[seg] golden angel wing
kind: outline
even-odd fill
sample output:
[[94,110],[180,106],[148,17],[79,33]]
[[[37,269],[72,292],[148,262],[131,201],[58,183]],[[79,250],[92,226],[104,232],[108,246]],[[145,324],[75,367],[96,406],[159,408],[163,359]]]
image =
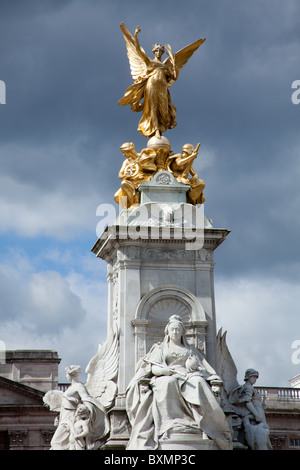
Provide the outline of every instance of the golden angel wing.
[[[170,46],[166,46],[168,51],[168,49],[170,49],[169,53],[171,52],[173,59],[172,57],[175,66],[178,72],[180,71],[194,53],[205,41],[207,39],[203,38],[196,41],[180,50],[173,55]],[[164,62],[166,65],[171,66],[172,62],[170,57],[168,57]]]
[[200,39],[178,51],[175,55],[175,61],[176,67],[178,67],[180,71],[182,68],[187,62],[196,50],[204,43],[205,39],[204,37],[204,39]]
[[[146,73],[146,65],[138,53],[136,49],[135,42],[133,37],[129,31],[122,22],[120,25],[125,41],[127,51],[127,55],[129,60],[130,69],[132,77],[135,82]],[[145,51],[141,48],[144,53],[146,55]]]

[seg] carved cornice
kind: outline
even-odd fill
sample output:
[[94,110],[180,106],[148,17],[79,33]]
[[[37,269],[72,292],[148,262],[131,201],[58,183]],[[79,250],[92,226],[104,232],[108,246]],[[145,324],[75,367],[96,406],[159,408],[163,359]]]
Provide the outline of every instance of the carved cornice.
[[[168,237],[162,236],[164,228],[154,227],[140,227],[140,231],[136,239],[131,238],[129,234],[126,231],[126,225],[122,231],[119,225],[115,227],[107,227],[92,249],[91,251],[98,257],[109,262],[115,257],[116,250],[122,247],[133,245],[137,248],[145,245],[145,244],[153,244],[168,245],[168,247],[181,245],[187,251],[193,252],[199,250],[193,250],[192,246],[193,242],[189,237],[182,235],[182,229],[170,228],[170,232]],[[203,248],[210,250],[215,250],[225,239],[230,232],[228,229],[217,229],[211,228],[209,229],[204,229],[204,241]],[[137,234],[137,227],[135,227],[136,232]],[[182,236],[178,236],[179,232]]]
[[[0,388],[10,391],[12,393],[25,396],[36,401],[36,405],[43,405],[43,400],[44,392],[32,388],[26,385],[7,379],[3,377],[0,377]],[[8,404],[4,404],[5,407]],[[0,403],[1,405],[1,401],[0,399]],[[35,405],[35,403],[32,404]]]

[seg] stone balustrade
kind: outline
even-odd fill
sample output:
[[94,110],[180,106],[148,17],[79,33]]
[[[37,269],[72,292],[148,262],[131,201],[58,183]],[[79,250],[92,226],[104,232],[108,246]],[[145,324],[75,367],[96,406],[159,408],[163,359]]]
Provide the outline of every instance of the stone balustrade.
[[293,408],[300,409],[300,388],[278,387],[255,387],[259,392],[261,396],[262,401],[266,408],[280,408],[289,409]]

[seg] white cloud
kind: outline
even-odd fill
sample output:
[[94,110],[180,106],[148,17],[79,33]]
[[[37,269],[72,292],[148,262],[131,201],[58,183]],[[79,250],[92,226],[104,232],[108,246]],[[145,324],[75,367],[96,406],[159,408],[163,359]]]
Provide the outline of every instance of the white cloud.
[[[7,349],[47,349],[56,350],[62,359],[60,370],[60,380],[65,381],[64,368],[71,363],[82,364],[83,370],[98,348],[98,344],[103,342],[106,338],[106,305],[106,279],[96,272],[94,276],[89,272],[77,272],[73,269],[64,276],[56,271],[44,271],[35,266],[35,260],[30,260],[23,252],[21,256],[7,256],[5,261],[0,265],[1,306],[0,329],[0,340],[4,342]],[[87,265],[83,258],[83,265]]]
[[[96,212],[98,205],[108,201],[113,203],[114,185],[118,188],[117,168],[115,172],[115,180],[112,188],[110,176],[100,182],[104,169],[111,172],[111,166],[118,163],[118,158],[109,165],[101,159],[95,159],[95,151],[100,151],[93,148],[93,139],[86,136],[83,132],[68,144],[58,142],[41,144],[37,142],[23,144],[1,144],[0,206],[0,234],[11,232],[24,237],[47,236],[62,240],[71,240],[85,232],[96,230],[97,219]],[[121,152],[117,151],[117,146],[112,147],[109,141],[101,146],[101,150],[107,158],[117,153],[121,166]]]
[[46,330],[50,334],[61,329],[70,324],[74,327],[81,320],[85,313],[81,304],[80,299],[70,288],[69,282],[57,272],[53,271],[48,271],[36,272],[33,264],[28,260],[13,255],[11,259],[0,265],[0,272],[2,296],[1,309],[1,325],[9,323],[12,319],[21,323],[25,331],[29,329],[37,335],[43,334]]
[[67,280],[62,277],[58,272],[52,271],[35,273],[31,277],[27,285],[29,301],[30,311],[24,312],[27,318],[37,328],[47,329],[50,333],[58,328],[63,328],[71,323],[73,327],[79,323],[85,317],[85,312],[77,295],[73,293]]
[[[0,328],[0,340],[4,342],[8,349],[49,349],[56,350],[62,359],[60,370],[60,381],[65,381],[64,368],[71,363],[78,363],[84,368],[96,351],[99,344],[106,340],[107,306],[107,286],[105,276],[105,266],[96,260],[92,264],[90,258],[83,257],[78,260],[78,265],[72,264],[68,253],[64,256],[57,251],[45,254],[46,259],[61,259],[61,265],[70,267],[64,276],[57,271],[40,269],[41,258],[31,259],[23,253],[7,256],[0,266],[1,311]],[[289,386],[288,380],[299,372],[299,367],[292,362],[293,343],[300,338],[300,294],[299,285],[278,278],[242,277],[225,279],[216,277],[215,283],[217,319],[217,325],[227,332],[228,345],[239,371],[238,381],[242,382],[244,371],[251,366],[258,369],[260,373],[259,386]]]
[[[15,235],[26,238],[44,236],[65,240],[81,235],[86,229],[97,230],[96,208],[103,202],[113,203],[113,195],[119,186],[118,171],[123,160],[118,147],[127,139],[143,142],[136,130],[138,116],[125,109],[118,108],[117,101],[130,83],[130,75],[124,42],[119,29],[121,19],[133,32],[143,8],[148,12],[143,21],[141,39],[145,47],[159,35],[168,39],[175,51],[204,33],[208,42],[191,61],[171,93],[178,110],[178,128],[169,132],[173,146],[178,138],[181,143],[174,150],[179,151],[183,143],[202,141],[195,167],[206,183],[205,194],[210,217],[233,229],[237,235],[234,253],[243,270],[252,252],[262,267],[267,260],[268,268],[282,266],[282,280],[245,278],[231,281],[216,279],[216,295],[218,322],[228,330],[228,339],[241,369],[254,364],[261,372],[261,383],[277,384],[298,372],[292,369],[290,344],[300,337],[297,308],[299,304],[298,286],[283,280],[284,275],[291,277],[291,267],[298,277],[296,232],[299,227],[299,186],[298,141],[292,156],[291,138],[299,133],[297,125],[300,108],[291,103],[291,82],[298,78],[299,42],[297,42],[299,1],[279,2],[273,9],[273,1],[251,3],[240,2],[231,8],[219,1],[217,9],[208,2],[206,8],[196,5],[181,38],[177,33],[186,4],[159,5],[161,16],[146,4],[137,11],[129,10],[125,2],[83,6],[78,2],[71,2],[65,7],[16,9],[11,1],[2,9],[1,24],[3,77],[9,86],[9,103],[1,108],[2,126],[0,193],[0,234],[10,234],[12,246],[16,241]],[[85,363],[101,332],[106,321],[106,296],[105,277],[94,268],[87,257],[75,263],[76,253],[45,248],[44,256],[53,269],[43,269],[25,256],[8,260],[0,265],[1,334],[10,348],[55,348],[65,361]],[[184,105],[187,112],[180,117],[180,106]],[[276,227],[285,229],[276,234]]]
[[292,344],[295,340],[300,339],[300,290],[298,284],[275,278],[244,277],[235,279],[216,279],[216,297],[217,319],[218,328],[222,327],[223,331],[227,329],[227,340],[229,348],[238,368],[240,381],[242,381],[244,372],[249,367],[256,368],[260,373],[260,378],[257,385],[266,386],[289,386],[289,379],[299,373],[299,367],[292,362]]

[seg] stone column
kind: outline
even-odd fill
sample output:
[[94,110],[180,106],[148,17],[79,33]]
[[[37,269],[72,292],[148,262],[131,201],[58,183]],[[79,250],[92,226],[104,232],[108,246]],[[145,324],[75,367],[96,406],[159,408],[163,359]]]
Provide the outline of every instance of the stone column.
[[138,248],[133,245],[127,247],[119,240],[118,258],[116,268],[118,275],[118,296],[119,300],[117,313],[120,331],[120,355],[121,361],[118,382],[118,389],[120,393],[125,393],[128,384],[132,377],[135,366],[135,350],[132,326],[132,322],[134,318],[135,309],[140,299],[140,264]]
[[[168,240],[162,239],[159,231],[141,231],[141,238],[134,241],[129,237],[125,238],[123,229],[121,237],[108,235],[105,243],[101,242],[93,248],[95,254],[106,261],[109,266],[108,283],[109,287],[108,312],[108,325],[110,325],[114,316],[120,329],[120,366],[118,384],[120,393],[125,393],[128,384],[134,374],[136,363],[140,356],[148,351],[152,341],[162,341],[164,326],[169,316],[176,311],[185,318],[193,345],[201,348],[211,366],[216,367],[216,320],[214,286],[214,269],[213,252],[223,242],[229,230],[215,229],[211,227],[204,230],[204,246],[199,250],[186,250],[186,240],[172,237]],[[143,314],[139,311],[139,306],[142,301],[153,293],[152,309]],[[166,295],[168,289],[172,291]]]

